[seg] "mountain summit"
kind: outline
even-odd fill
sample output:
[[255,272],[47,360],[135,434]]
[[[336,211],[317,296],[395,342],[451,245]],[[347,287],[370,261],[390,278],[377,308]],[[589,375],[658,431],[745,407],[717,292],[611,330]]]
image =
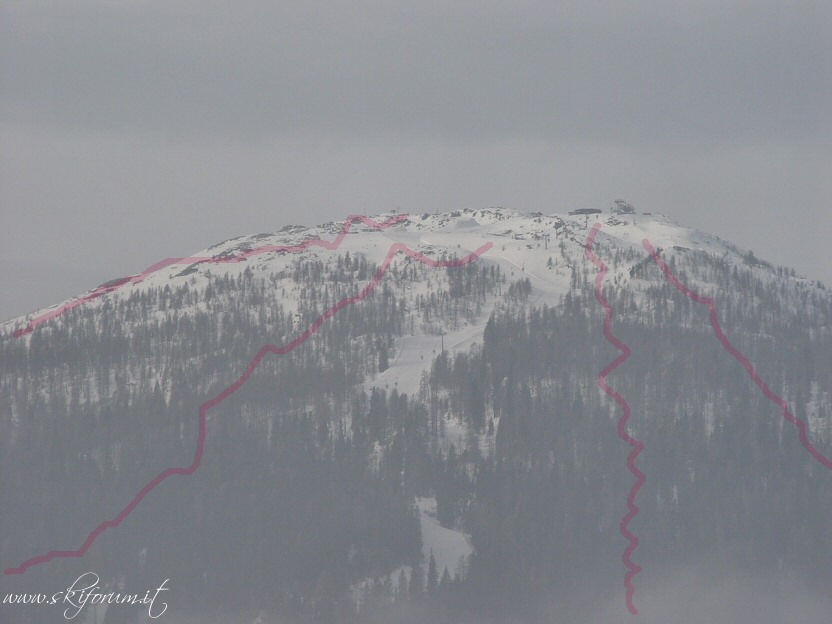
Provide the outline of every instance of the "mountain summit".
[[[622,202],[611,213],[525,214],[499,208],[416,215],[388,214],[231,239],[188,257],[162,260],[139,274],[112,280],[71,301],[4,323],[0,329],[0,509],[4,592],[37,592],[94,569],[107,586],[140,587],[171,578],[171,612],[182,618],[272,622],[509,621],[611,621],[629,612],[683,622],[732,613],[732,621],[788,621],[790,600],[755,597],[770,607],[764,614],[743,607],[761,584],[821,603],[832,573],[832,535],[828,522],[832,491],[832,297],[824,288],[712,235],[686,228],[659,214],[637,214]],[[49,621],[58,613],[5,604],[3,622]],[[138,623],[142,614],[111,605],[88,616]],[[707,602],[715,580],[730,581],[732,594]],[[694,615],[675,606],[695,601],[706,606]],[[823,621],[801,607],[802,622]]]

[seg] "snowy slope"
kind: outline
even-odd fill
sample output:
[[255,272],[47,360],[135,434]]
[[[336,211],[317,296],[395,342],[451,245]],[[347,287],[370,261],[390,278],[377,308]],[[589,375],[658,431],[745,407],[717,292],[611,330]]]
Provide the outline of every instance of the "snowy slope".
[[[298,315],[291,335],[268,337],[276,343],[285,344],[307,329],[315,319],[300,316],[301,292],[290,273],[298,260],[319,260],[330,269],[346,254],[361,256],[377,266],[383,263],[393,245],[402,244],[431,259],[462,258],[491,243],[476,263],[499,269],[506,280],[498,291],[489,293],[481,307],[456,323],[422,317],[413,301],[449,289],[448,275],[444,269],[432,269],[399,253],[383,282],[407,308],[410,321],[401,335],[395,336],[388,369],[365,378],[363,388],[381,387],[412,395],[420,394],[423,378],[443,346],[448,353],[466,352],[482,340],[486,324],[493,311],[507,304],[505,293],[515,281],[528,279],[532,290],[527,304],[558,306],[569,293],[590,292],[597,269],[586,257],[587,238],[594,225],[601,225],[593,250],[609,267],[604,286],[620,285],[638,301],[651,288],[666,284],[661,277],[638,269],[650,265],[643,241],[647,238],[667,262],[677,261],[680,278],[700,295],[716,295],[717,284],[707,273],[696,271],[696,253],[718,261],[728,271],[736,269],[778,287],[784,308],[794,314],[807,304],[801,295],[821,287],[753,259],[748,252],[715,236],[688,228],[660,214],[596,215],[585,216],[526,214],[500,209],[413,215],[383,230],[361,222],[354,223],[336,250],[316,245],[300,250],[307,241],[337,241],[345,223],[328,223],[315,227],[287,226],[282,232],[235,238],[196,253],[186,259],[151,268],[126,281],[113,280],[113,289],[80,305],[96,312],[95,322],[101,322],[109,310],[145,292],[188,284],[195,293],[205,293],[213,281],[226,276],[237,277],[248,271],[256,277],[269,278],[285,309]],[[470,555],[471,547],[464,534],[441,526],[436,518],[434,498],[421,498],[417,500],[425,561],[433,550],[440,574],[445,567],[454,575],[459,559]],[[42,320],[49,308],[0,324],[0,339],[31,341],[34,335],[70,322],[73,311]],[[830,394],[814,384],[805,407],[810,433],[825,442],[832,434],[822,414],[829,411]],[[444,447],[454,443],[462,449],[468,436],[459,414],[443,414]],[[154,310],[157,320],[169,314],[192,315],[213,311],[202,296],[196,302],[173,310]],[[494,449],[494,434],[481,433],[478,447],[486,456]],[[397,280],[394,272],[413,265],[421,269],[412,280]],[[84,383],[92,389],[88,401],[104,401],[93,378]],[[713,404],[707,404],[704,416],[711,432],[714,426]],[[194,258],[241,259],[235,262],[195,262]],[[36,322],[33,331],[15,339],[14,333]],[[256,251],[280,246],[299,248],[295,251]],[[385,214],[372,217],[378,223],[402,215]],[[145,318],[122,319],[126,326],[146,322]],[[373,459],[377,468],[384,450],[379,445]],[[76,303],[68,300],[50,309],[54,312]],[[350,285],[356,295],[368,281]],[[392,582],[398,578],[399,568],[390,575]],[[586,305],[596,306],[590,295]],[[616,309],[617,316],[628,311]],[[171,391],[162,383],[163,393]]]
[[[37,332],[63,323],[70,313],[56,314],[64,307],[77,305],[100,311],[148,290],[187,284],[199,293],[214,279],[250,271],[256,276],[272,277],[275,288],[286,292],[279,302],[290,312],[297,309],[300,293],[288,274],[297,259],[317,259],[331,267],[342,254],[361,255],[378,266],[394,244],[400,243],[432,259],[465,257],[489,242],[493,245],[476,261],[488,267],[497,265],[505,278],[504,290],[516,280],[528,279],[532,289],[529,304],[554,306],[581,281],[590,281],[597,271],[586,257],[586,242],[592,226],[602,224],[594,245],[596,254],[610,266],[605,283],[626,287],[637,298],[652,284],[633,272],[648,256],[641,242],[646,239],[667,258],[677,257],[682,262],[692,252],[705,253],[726,265],[751,270],[765,281],[782,280],[785,284],[784,301],[792,301],[797,288],[816,287],[805,280],[780,275],[767,263],[748,265],[748,253],[717,237],[681,225],[660,214],[599,214],[586,216],[523,214],[507,209],[483,209],[438,214],[406,215],[385,214],[372,217],[373,221],[399,220],[383,230],[358,220],[352,223],[337,249],[328,249],[316,244],[300,249],[308,241],[336,241],[345,227],[345,222],[327,223],[315,227],[287,226],[277,233],[246,236],[228,240],[165,266],[163,261],[132,278],[113,279],[114,289],[84,302],[70,300],[0,324],[0,336],[11,337],[15,331],[34,325]],[[491,294],[478,314],[471,314],[455,328],[434,320],[416,318],[402,336],[397,337],[388,370],[365,382],[365,387],[379,386],[410,394],[418,393],[424,372],[443,345],[448,352],[465,351],[480,340],[490,313],[504,301],[504,291]],[[397,286],[388,274],[384,279],[402,300],[412,303],[415,297],[448,288],[444,270],[424,268],[417,282]],[[694,276],[687,284],[702,295],[713,294],[713,285]],[[208,306],[199,301],[190,307],[176,310],[179,315],[209,311]],[[399,253],[390,271],[416,262]],[[296,330],[299,334],[314,320],[297,317]],[[295,247],[294,251],[258,251],[277,246]],[[278,336],[274,341],[287,340],[292,336]],[[210,260],[195,264],[194,257]],[[159,319],[168,312],[155,312]]]
[[[416,215],[377,215],[375,222],[401,218],[401,222],[381,230],[359,221],[351,224],[338,249],[331,250],[315,245],[300,251],[258,253],[260,249],[278,246],[300,246],[311,240],[335,241],[344,227],[344,222],[324,224],[316,227],[288,226],[276,234],[260,234],[227,240],[160,269],[151,268],[98,297],[82,302],[70,300],[0,324],[0,336],[8,336],[30,324],[39,330],[62,323],[66,315],[56,314],[64,307],[80,304],[87,308],[100,309],[147,290],[187,284],[198,292],[219,276],[238,276],[249,269],[256,276],[278,276],[274,287],[285,287],[286,293],[280,303],[288,310],[296,309],[299,294],[286,273],[299,257],[333,263],[344,253],[359,254],[380,265],[394,243],[402,243],[430,258],[463,257],[489,242],[493,245],[477,261],[488,266],[498,265],[506,280],[506,287],[516,280],[528,278],[533,289],[529,304],[555,306],[574,284],[576,270],[585,279],[597,271],[586,258],[585,247],[590,229],[597,223],[603,224],[595,243],[595,251],[611,267],[605,282],[628,287],[637,295],[649,285],[632,276],[632,269],[648,256],[641,243],[646,238],[666,255],[683,257],[687,252],[703,252],[730,265],[747,268],[747,252],[712,235],[683,226],[660,214],[594,215],[584,216],[524,214],[502,208]],[[420,323],[396,341],[390,369],[369,382],[411,394],[418,392],[422,373],[442,346],[442,333],[447,351],[466,350],[480,339],[490,313],[502,298],[495,293],[477,316],[459,327]],[[442,270],[425,271],[426,279],[401,289],[396,295],[408,300],[445,287]],[[762,264],[751,269],[766,280],[778,279],[772,267]],[[713,289],[709,283],[692,280],[688,285],[706,296]],[[239,262],[192,262],[193,258],[233,259],[248,255]],[[181,315],[208,310],[200,302],[190,309],[177,310]],[[615,252],[630,252],[627,261],[611,262]],[[400,253],[393,264],[394,268],[413,262]],[[789,288],[808,282],[791,277]],[[312,321],[298,318],[298,330]],[[98,292],[94,289],[80,298]]]

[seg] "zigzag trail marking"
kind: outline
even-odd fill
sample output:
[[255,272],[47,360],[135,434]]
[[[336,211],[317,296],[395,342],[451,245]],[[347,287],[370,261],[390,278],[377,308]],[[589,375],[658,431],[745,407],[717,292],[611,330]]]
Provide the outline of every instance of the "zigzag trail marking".
[[631,349],[611,333],[612,307],[602,293],[603,280],[608,268],[592,251],[596,236],[603,224],[597,223],[593,227],[587,239],[585,247],[587,257],[600,271],[596,274],[595,287],[596,299],[605,311],[603,329],[605,338],[622,353],[598,374],[597,381],[599,387],[617,403],[623,412],[618,424],[618,436],[633,448],[627,458],[627,466],[636,479],[627,496],[628,513],[620,522],[620,533],[630,542],[622,555],[622,560],[627,568],[624,579],[627,608],[632,615],[638,615],[633,599],[635,589],[632,580],[641,570],[641,566],[634,564],[631,557],[638,544],[638,538],[629,530],[629,524],[639,512],[639,508],[635,503],[635,497],[646,480],[646,475],[635,466],[635,460],[644,448],[643,442],[634,438],[627,432],[626,427],[631,415],[630,408],[624,397],[606,384],[606,377],[631,356]]
[[[286,345],[279,347],[273,344],[265,344],[249,363],[242,374],[230,385],[215,396],[202,404],[199,409],[199,431],[195,455],[192,464],[186,468],[170,468],[162,472],[141,489],[135,496],[113,519],[104,521],[91,531],[78,550],[56,550],[25,561],[18,567],[5,569],[3,574],[23,574],[30,567],[48,562],[55,558],[82,557],[96,540],[105,530],[117,527],[154,488],[173,475],[191,475],[199,468],[203,454],[207,431],[206,424],[207,412],[221,403],[244,385],[261,361],[269,354],[282,355],[290,352],[305,342],[329,319],[342,309],[363,300],[372,293],[387,272],[395,256],[400,252],[431,267],[437,268],[463,266],[477,259],[492,247],[493,243],[488,242],[467,256],[456,260],[434,260],[411,249],[402,243],[396,243],[391,246],[384,260],[370,282],[356,295],[342,300],[327,310],[302,333]],[[313,244],[332,250],[337,248],[345,236],[351,223],[358,220],[378,228],[384,228],[408,218],[407,215],[400,215],[383,223],[378,223],[364,217],[350,217],[333,243],[320,240],[308,241],[295,247],[265,248],[245,253],[252,255],[269,251],[303,251]],[[164,260],[141,275],[158,269],[153,268],[176,263]]]
[[186,264],[191,265],[207,263],[235,263],[240,262],[252,256],[273,252],[297,253],[305,250],[312,246],[318,246],[330,250],[339,248],[354,222],[361,222],[376,229],[385,229],[408,219],[408,214],[394,216],[382,223],[360,215],[349,215],[339,233],[332,242],[317,239],[306,241],[298,245],[282,246],[265,246],[244,252],[236,256],[227,257],[207,256],[195,256],[180,258],[167,258],[152,265],[138,275],[127,277],[99,286],[87,294],[77,298],[51,311],[45,313],[29,321],[26,326],[15,331],[13,335],[16,338],[32,333],[36,328],[52,319],[59,317],[69,310],[80,306],[103,295],[120,289],[125,286],[140,283],[153,274],[169,266],[177,264]]
[[798,429],[800,442],[812,457],[828,469],[832,470],[832,461],[817,450],[808,438],[806,423],[791,412],[785,400],[771,390],[768,386],[760,377],[746,356],[729,342],[718,322],[715,301],[712,297],[705,297],[690,290],[678,280],[647,239],[643,239],[642,244],[672,285],[694,302],[708,306],[710,322],[714,333],[724,348],[745,368],[752,380],[761,390],[768,399],[780,407],[783,418]]

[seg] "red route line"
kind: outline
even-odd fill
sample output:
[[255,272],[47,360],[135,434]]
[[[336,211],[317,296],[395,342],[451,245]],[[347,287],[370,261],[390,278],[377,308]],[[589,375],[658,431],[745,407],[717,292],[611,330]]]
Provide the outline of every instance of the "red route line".
[[628,540],[629,544],[622,554],[622,560],[627,568],[624,579],[627,608],[632,615],[638,615],[633,599],[635,589],[632,580],[641,570],[641,566],[634,564],[630,557],[638,546],[638,537],[630,531],[629,524],[639,512],[639,508],[635,503],[635,497],[646,480],[646,475],[636,467],[635,460],[644,448],[643,442],[634,438],[627,432],[626,427],[631,415],[631,410],[624,397],[606,384],[606,377],[631,356],[631,349],[611,333],[612,307],[602,293],[603,280],[608,268],[592,251],[596,235],[603,225],[599,223],[594,225],[587,239],[585,247],[587,257],[600,271],[596,274],[595,287],[596,298],[605,311],[603,329],[605,338],[622,353],[598,374],[597,381],[599,387],[617,403],[623,412],[618,424],[618,436],[633,448],[627,458],[627,466],[636,479],[627,496],[628,513],[620,522],[620,533]]
[[642,244],[668,280],[681,292],[693,301],[708,307],[711,326],[716,336],[724,348],[745,368],[752,380],[761,390],[768,399],[780,407],[783,418],[798,429],[800,442],[812,457],[828,469],[832,470],[832,461],[817,450],[808,438],[806,423],[791,412],[785,400],[770,389],[768,385],[761,379],[747,357],[729,342],[718,322],[715,301],[712,297],[706,297],[693,292],[680,282],[647,239],[643,239]]
[[307,249],[312,246],[318,246],[332,251],[339,247],[351,228],[352,224],[359,221],[373,228],[384,229],[408,219],[406,214],[394,216],[382,223],[361,215],[352,215],[347,218],[339,233],[332,242],[317,239],[306,241],[298,245],[278,246],[273,245],[260,247],[231,257],[203,256],[195,256],[180,258],[168,258],[157,262],[137,275],[123,278],[98,287],[89,293],[73,300],[54,310],[45,313],[29,321],[26,326],[15,331],[13,335],[16,338],[32,333],[36,328],[52,319],[59,317],[69,310],[82,305],[105,294],[118,290],[129,284],[138,284],[154,273],[174,264],[238,263],[252,256],[273,252],[283,252],[296,253]]
[[[290,352],[308,340],[325,322],[346,306],[360,302],[372,293],[388,270],[395,256],[400,252],[431,267],[458,267],[471,263],[492,247],[493,243],[488,242],[467,256],[456,260],[433,260],[401,243],[393,244],[380,267],[370,282],[356,295],[342,300],[327,310],[311,324],[309,328],[289,343],[281,347],[271,344],[264,345],[249,363],[242,374],[229,386],[199,407],[199,432],[194,460],[188,468],[169,468],[158,475],[140,490],[115,518],[102,522],[87,537],[79,549],[55,551],[29,559],[16,568],[6,568],[3,574],[22,574],[30,567],[48,562],[55,558],[82,557],[98,537],[107,529],[117,527],[155,487],[172,475],[192,475],[201,464],[207,432],[206,425],[207,412],[221,403],[244,385],[260,362],[270,353],[282,355]],[[321,241],[309,241],[289,250],[300,251],[313,244],[318,244],[332,250],[338,245]],[[364,217],[350,217],[336,240],[340,245],[351,221],[359,219],[368,223]],[[382,224],[372,223],[377,227],[385,227],[408,217],[401,215]]]

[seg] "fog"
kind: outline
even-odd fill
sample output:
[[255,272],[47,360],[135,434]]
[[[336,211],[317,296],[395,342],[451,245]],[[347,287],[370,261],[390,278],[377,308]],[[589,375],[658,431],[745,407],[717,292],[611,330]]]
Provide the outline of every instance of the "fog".
[[832,229],[832,126],[828,112],[832,109],[832,5],[827,2],[700,2],[671,5],[653,0],[626,2],[424,2],[414,6],[376,2],[253,3],[44,1],[1,3],[0,15],[0,203],[4,226],[0,231],[0,320],[56,303],[118,276],[137,273],[164,257],[180,257],[237,235],[274,231],[290,223],[316,224],[360,212],[378,213],[396,208],[411,212],[502,206],[549,213],[583,207],[603,207],[623,196],[640,210],[660,212],[754,250],[759,258],[794,267],[811,278],[832,282],[828,237]]
[[574,617],[564,619],[563,622],[607,624],[611,622],[637,622],[641,624],[711,624],[715,623],[748,624],[826,624],[832,611],[832,600],[819,594],[807,592],[807,582],[786,575],[780,576],[771,571],[762,571],[758,577],[736,576],[725,570],[710,570],[699,568],[682,568],[658,576],[647,571],[637,577],[635,603],[639,611],[638,616],[632,616],[624,609],[623,597],[595,600],[596,604],[577,611]]

